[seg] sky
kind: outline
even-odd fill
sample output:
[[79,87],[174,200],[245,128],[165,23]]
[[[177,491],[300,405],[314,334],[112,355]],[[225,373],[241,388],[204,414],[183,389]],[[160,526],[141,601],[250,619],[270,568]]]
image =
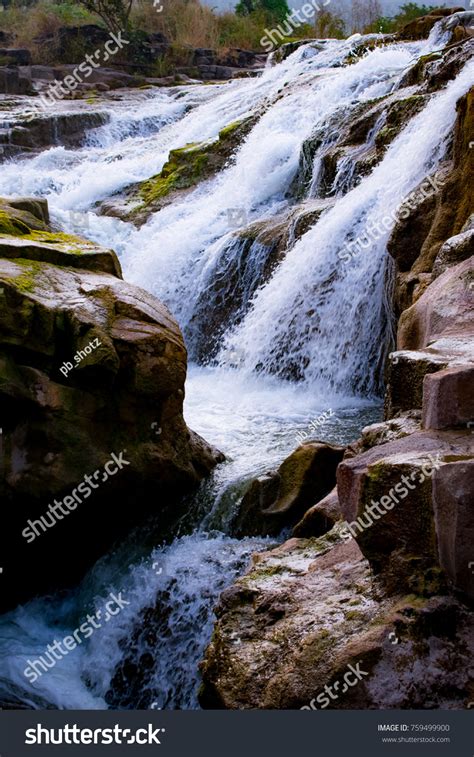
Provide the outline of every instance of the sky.
[[[233,9],[239,0],[200,0],[210,6],[220,10]],[[398,7],[409,0],[380,0],[383,11],[387,16],[394,13]],[[425,0],[425,4],[430,5],[436,5],[450,7],[455,5],[460,6],[466,5],[465,0],[461,0],[461,2],[445,2],[442,0]],[[338,13],[338,8],[346,8],[350,4],[350,0],[332,0],[330,5],[336,14]],[[308,0],[288,0],[288,3],[291,8],[300,8]],[[424,4],[419,2],[416,4]]]
[[[215,8],[221,10],[233,9],[239,0],[200,0],[205,4]],[[306,0],[289,0],[288,5],[292,8],[298,8],[305,4]],[[384,5],[388,3],[393,5],[394,4],[398,4],[392,0],[382,0]],[[335,2],[333,0],[332,5],[336,6],[342,4],[339,2]]]

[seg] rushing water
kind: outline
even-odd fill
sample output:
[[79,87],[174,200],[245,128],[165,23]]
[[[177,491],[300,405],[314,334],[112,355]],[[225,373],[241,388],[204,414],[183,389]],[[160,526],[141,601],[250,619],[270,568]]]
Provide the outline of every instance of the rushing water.
[[[168,304],[185,332],[191,355],[200,356],[209,336],[204,330],[202,312],[217,313],[216,280],[233,278],[232,296],[237,302],[215,335],[216,360],[206,365],[190,365],[185,410],[187,423],[226,454],[227,460],[201,488],[170,543],[158,532],[150,549],[138,530],[115,552],[103,558],[69,596],[37,599],[0,620],[1,698],[34,707],[91,708],[117,707],[190,708],[197,707],[198,665],[212,632],[213,608],[221,591],[245,568],[251,552],[268,546],[266,539],[230,539],[229,526],[249,479],[279,464],[299,443],[298,432],[310,434],[310,421],[327,414],[317,436],[341,445],[357,437],[361,427],[379,417],[377,366],[381,364],[390,340],[390,316],[385,301],[387,227],[371,241],[370,254],[341,261],[339,251],[382,219],[391,218],[403,197],[441,160],[455,117],[455,102],[472,84],[473,70],[466,67],[446,89],[432,97],[395,140],[372,173],[355,186],[350,159],[341,163],[332,191],[337,201],[296,242],[293,236],[279,265],[264,279],[265,251],[260,244],[244,247],[235,226],[279,218],[289,209],[288,189],[297,172],[304,140],[362,104],[396,90],[402,75],[418,56],[443,45],[437,30],[427,42],[392,45],[374,50],[350,66],[341,65],[355,41],[327,41],[320,50],[306,45],[281,64],[267,69],[261,77],[215,86],[181,87],[137,94],[101,104],[110,116],[107,124],[90,133],[87,146],[76,150],[57,147],[1,166],[0,193],[47,196],[54,221],[118,250],[126,278],[153,292]],[[120,220],[97,215],[93,206],[132,182],[145,179],[161,170],[170,150],[191,142],[216,138],[223,126],[251,114],[259,117],[229,166],[185,198],[152,215],[140,230]],[[89,614],[102,607],[111,591],[120,592],[129,604],[33,683],[24,677],[25,666],[45,653],[46,646],[78,629]],[[327,133],[314,160],[308,197],[318,197],[320,159],[332,136]],[[369,142],[383,123],[383,117],[368,136]]]

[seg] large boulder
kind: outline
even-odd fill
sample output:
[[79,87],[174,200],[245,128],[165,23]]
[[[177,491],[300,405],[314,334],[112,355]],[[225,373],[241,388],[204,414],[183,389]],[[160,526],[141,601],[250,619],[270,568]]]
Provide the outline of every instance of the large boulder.
[[[162,529],[172,516],[172,509],[181,495],[196,486],[222,457],[186,427],[182,413],[186,367],[186,350],[178,326],[166,308],[148,293],[123,281],[115,254],[78,238],[52,232],[30,230],[26,224],[34,211],[44,218],[41,206],[33,200],[27,211],[12,210],[17,229],[0,237],[0,409],[2,421],[2,476],[0,486],[6,521],[2,530],[2,609],[40,592],[65,586],[78,578],[112,543],[149,515],[159,513]],[[34,571],[21,570],[26,563],[35,565]]]
[[[402,439],[375,447],[360,455],[343,461],[339,467],[337,476],[340,507],[348,524],[348,531],[357,541],[362,551],[390,591],[405,589],[423,593],[443,586],[443,578],[440,571],[442,565],[436,537],[437,519],[433,504],[433,482],[439,476],[443,477],[443,466],[453,461],[474,459],[471,434],[466,430],[456,432],[424,431],[415,433]],[[465,528],[459,538],[469,540],[469,529]],[[474,527],[474,514],[471,510],[471,527]],[[460,479],[455,485],[465,488]],[[463,472],[459,467],[456,472],[462,477]]]
[[250,571],[220,596],[214,633],[201,668],[203,680],[200,696],[201,706],[211,709],[401,709],[464,708],[471,697],[469,663],[474,638],[472,614],[455,598],[435,595],[429,598],[414,595],[385,597],[375,590],[369,567],[354,541],[342,544],[336,529],[321,539],[292,539],[276,549],[255,556]]
[[293,530],[293,536],[300,538],[319,537],[330,531],[334,526],[342,517],[336,487],[330,493],[319,502],[308,509],[301,520],[297,523]]
[[308,442],[298,447],[280,466],[277,471],[271,472],[253,481],[245,495],[232,525],[232,533],[236,536],[277,535],[284,527],[296,524],[310,506],[322,499],[334,486],[337,466],[342,459],[344,452],[344,448],[318,442]]

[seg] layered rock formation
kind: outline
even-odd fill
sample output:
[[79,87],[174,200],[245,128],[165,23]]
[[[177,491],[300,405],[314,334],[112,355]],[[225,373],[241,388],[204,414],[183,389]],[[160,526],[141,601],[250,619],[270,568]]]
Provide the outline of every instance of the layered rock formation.
[[[458,115],[452,144],[430,196],[397,222],[388,247],[395,267],[394,311],[398,321],[397,350],[391,354],[386,367],[385,421],[363,430],[362,438],[349,447],[337,468],[337,488],[312,504],[292,531],[296,537],[265,553],[254,556],[251,569],[221,596],[213,637],[202,665],[201,705],[209,708],[467,708],[474,694],[471,664],[474,640],[474,624],[471,609],[474,592],[474,388],[474,258],[472,177],[474,136],[473,89],[458,102]],[[471,49],[471,42],[452,50],[436,65],[439,87]],[[434,90],[434,63],[427,60],[406,75],[421,82],[422,93]],[[254,493],[271,492],[271,481],[253,483]],[[354,683],[347,684],[345,674],[354,673]],[[313,487],[322,481],[316,471]],[[326,186],[334,186],[334,172]]]
[[108,123],[110,117],[107,112],[98,110],[87,113],[82,112],[59,114],[50,113],[46,110],[26,118],[20,117],[17,122],[0,130],[0,161],[21,154],[38,152],[43,149],[56,145],[64,145],[68,147],[81,147],[90,131]]
[[151,177],[145,181],[133,184],[99,204],[101,214],[115,216],[139,225],[145,222],[150,216],[169,204],[183,200],[189,192],[201,182],[213,176],[225,166],[232,157],[237,145],[248,133],[255,123],[255,117],[249,117],[230,124],[221,131],[216,139],[188,144],[181,148],[171,150],[167,161],[159,174]]
[[[50,231],[46,203],[34,199],[0,203],[0,407],[2,448],[0,490],[6,522],[2,529],[2,609],[45,590],[65,586],[79,577],[113,542],[150,514],[159,515],[162,530],[179,497],[197,485],[222,456],[185,426],[182,414],[187,355],[179,328],[167,309],[148,293],[123,281],[117,255],[82,239]],[[103,468],[112,458],[116,464]]]
[[[138,87],[147,83],[162,86],[194,80],[205,81],[221,81],[243,76],[256,75],[265,65],[267,54],[233,47],[224,53],[205,48],[180,47],[172,43],[162,33],[146,33],[138,30],[129,41],[130,46],[112,63],[112,67],[96,66],[86,80],[77,84],[72,97],[81,97],[92,90],[105,91],[127,87]],[[40,88],[44,81],[62,80],[74,71],[87,55],[102,49],[111,36],[106,29],[92,24],[80,26],[61,27],[52,34],[41,34],[32,40],[34,53],[27,49],[11,47],[0,48],[0,94],[35,94],[34,87]],[[56,61],[54,65],[37,65],[37,49],[48,50],[48,59]],[[168,71],[168,76],[159,76],[156,72],[160,69]],[[1,41],[15,42],[12,35]]]

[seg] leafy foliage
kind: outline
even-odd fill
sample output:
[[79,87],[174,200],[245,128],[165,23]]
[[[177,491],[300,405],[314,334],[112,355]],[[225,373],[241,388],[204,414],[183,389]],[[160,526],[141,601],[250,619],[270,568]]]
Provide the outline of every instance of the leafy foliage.
[[408,2],[401,6],[398,14],[392,17],[381,16],[372,23],[369,27],[364,29],[366,31],[374,31],[384,33],[392,33],[398,31],[407,24],[415,19],[425,15],[429,15],[431,11],[440,6],[435,6],[419,5],[413,2]]
[[290,13],[290,9],[286,0],[239,0],[235,10],[238,15],[245,16],[260,11],[266,12],[271,18],[282,22]]
[[90,12],[97,14],[104,22],[107,28],[113,32],[126,31],[129,27],[129,19],[132,6],[133,0],[80,0],[80,3]]
[[345,23],[343,19],[326,10],[320,10],[316,16],[315,24],[316,36],[319,38],[331,38],[342,39],[346,36],[345,27]]

